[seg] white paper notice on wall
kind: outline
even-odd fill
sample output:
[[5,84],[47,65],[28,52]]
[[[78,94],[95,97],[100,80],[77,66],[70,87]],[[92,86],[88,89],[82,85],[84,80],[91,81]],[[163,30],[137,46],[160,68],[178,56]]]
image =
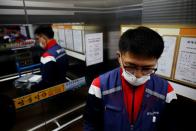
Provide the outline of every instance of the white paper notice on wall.
[[177,37],[175,36],[163,36],[164,44],[164,50],[159,60],[158,61],[158,69],[156,73],[163,76],[169,77],[171,76],[173,61],[175,49]]
[[27,37],[27,32],[25,26],[20,26],[20,30],[21,34]]
[[83,50],[83,46],[82,43],[83,45],[82,38],[82,32],[83,34],[82,30],[73,30],[73,35],[74,47],[74,51],[81,52],[82,54]]
[[190,37],[181,37],[180,46],[177,62],[177,65],[175,75],[175,79],[188,83],[193,84],[191,85],[196,85],[196,38]]
[[65,48],[66,47],[65,42],[65,38],[64,29],[62,28],[63,29],[58,29],[59,39],[58,41],[59,45],[60,45]]
[[72,30],[70,29],[66,29],[65,31],[65,35],[66,41],[67,49],[69,49],[73,50],[73,37]]
[[85,35],[86,51],[86,65],[88,66],[96,64],[103,62],[103,33],[94,33],[92,34],[87,34]]

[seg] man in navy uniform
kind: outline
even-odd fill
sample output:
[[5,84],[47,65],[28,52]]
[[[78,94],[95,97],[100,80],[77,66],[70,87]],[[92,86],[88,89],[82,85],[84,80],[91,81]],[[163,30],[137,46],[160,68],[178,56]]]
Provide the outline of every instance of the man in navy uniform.
[[40,25],[35,31],[35,37],[41,48],[43,48],[45,52],[42,54],[41,59],[41,65],[42,81],[38,84],[34,86],[32,90],[38,90],[53,86],[65,82],[66,73],[68,66],[68,61],[66,53],[64,48],[57,44],[57,41],[53,38],[54,36],[54,32],[52,29],[51,25]]
[[139,28],[127,30],[121,37],[119,43],[118,59],[120,67],[106,73],[94,79],[89,89],[89,93],[87,101],[86,111],[84,115],[85,120],[84,127],[84,131],[153,131],[158,130],[158,126],[161,119],[162,114],[165,108],[166,104],[171,104],[172,100],[177,98],[175,93],[171,85],[165,80],[159,77],[154,74],[157,69],[157,62],[161,55],[163,51],[164,47],[164,43],[162,38],[159,34],[152,30],[146,27],[137,27]]

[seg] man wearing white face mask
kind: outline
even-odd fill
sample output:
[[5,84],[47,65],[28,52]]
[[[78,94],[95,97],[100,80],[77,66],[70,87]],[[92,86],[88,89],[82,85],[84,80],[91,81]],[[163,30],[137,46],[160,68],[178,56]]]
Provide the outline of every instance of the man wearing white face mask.
[[36,39],[40,46],[45,52],[42,54],[41,59],[41,67],[42,81],[32,87],[32,91],[36,91],[53,86],[65,82],[66,73],[68,66],[68,61],[66,53],[64,48],[57,44],[57,41],[52,37],[54,37],[54,33],[52,29],[51,25],[40,25],[35,31],[35,35]]
[[100,76],[94,79],[89,89],[89,93],[87,101],[86,111],[84,115],[85,119],[84,130],[89,131],[93,130],[100,131],[104,130],[105,131],[154,131],[158,130],[158,123],[161,119],[161,115],[164,110],[166,103],[170,103],[173,99],[177,99],[176,95],[172,87],[167,81],[160,78],[154,74],[157,69],[156,66],[157,62],[163,51],[164,47],[164,43],[161,36],[157,33],[149,28],[143,27],[137,27],[139,28],[127,30],[121,37],[119,43],[119,51],[117,52],[119,61],[120,67],[115,69]]

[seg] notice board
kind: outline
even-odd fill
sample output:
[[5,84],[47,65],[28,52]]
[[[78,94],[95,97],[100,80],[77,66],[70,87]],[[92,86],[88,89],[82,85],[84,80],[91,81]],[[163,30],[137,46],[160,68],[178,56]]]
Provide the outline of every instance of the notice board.
[[196,37],[181,37],[179,50],[178,55],[177,64],[176,66],[175,79],[178,80],[194,85],[196,85]]
[[174,57],[175,50],[177,38],[176,36],[163,36],[164,44],[164,50],[161,56],[158,61],[158,69],[156,73],[163,76],[170,78],[171,78],[172,73],[172,69]]

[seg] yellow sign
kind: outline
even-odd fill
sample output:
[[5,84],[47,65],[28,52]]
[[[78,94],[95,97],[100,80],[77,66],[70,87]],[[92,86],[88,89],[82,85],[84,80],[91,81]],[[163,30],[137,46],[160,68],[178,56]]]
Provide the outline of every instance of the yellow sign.
[[65,90],[64,84],[59,84],[61,85],[54,86],[40,91],[29,94],[18,98],[14,99],[15,107],[17,109],[28,105],[39,101],[53,96],[64,92]]

